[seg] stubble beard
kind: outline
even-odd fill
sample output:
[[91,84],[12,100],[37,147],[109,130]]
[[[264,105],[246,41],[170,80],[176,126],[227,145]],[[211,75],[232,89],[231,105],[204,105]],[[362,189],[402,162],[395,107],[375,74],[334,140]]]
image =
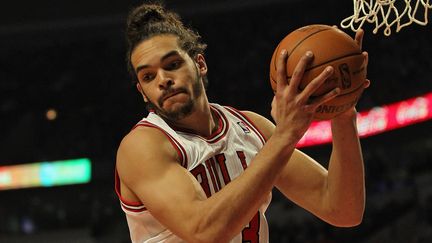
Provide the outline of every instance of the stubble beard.
[[193,79],[193,83],[192,90],[193,94],[190,94],[190,92],[184,88],[177,89],[176,91],[180,91],[185,93],[189,95],[189,99],[185,103],[178,107],[174,109],[170,110],[163,109],[164,98],[165,94],[174,91],[169,89],[165,91],[163,95],[157,100],[158,106],[149,100],[146,105],[148,110],[155,110],[153,111],[164,119],[169,121],[174,122],[184,118],[191,114],[194,110],[196,105],[196,99],[202,95],[203,89],[202,85],[200,81],[200,77],[197,68],[194,81]]

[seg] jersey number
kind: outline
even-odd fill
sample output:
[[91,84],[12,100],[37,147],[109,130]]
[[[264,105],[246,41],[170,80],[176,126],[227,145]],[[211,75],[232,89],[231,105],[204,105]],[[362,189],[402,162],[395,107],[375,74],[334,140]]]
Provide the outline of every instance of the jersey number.
[[259,243],[259,237],[260,221],[260,217],[258,212],[252,219],[249,223],[249,225],[243,229],[242,234],[242,242],[247,243]]

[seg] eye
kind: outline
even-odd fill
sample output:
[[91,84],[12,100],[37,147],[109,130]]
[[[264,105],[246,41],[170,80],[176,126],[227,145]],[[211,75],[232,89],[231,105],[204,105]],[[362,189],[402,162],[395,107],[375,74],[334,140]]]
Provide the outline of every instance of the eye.
[[141,80],[144,82],[148,82],[152,81],[155,77],[155,74],[151,73],[145,73],[141,76]]
[[181,66],[183,62],[183,60],[174,60],[170,62],[165,66],[166,71],[167,70],[175,70],[181,67]]

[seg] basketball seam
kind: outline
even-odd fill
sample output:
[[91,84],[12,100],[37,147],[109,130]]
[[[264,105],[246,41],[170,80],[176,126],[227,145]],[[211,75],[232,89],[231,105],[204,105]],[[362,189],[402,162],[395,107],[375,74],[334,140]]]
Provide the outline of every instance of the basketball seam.
[[298,43],[297,43],[291,51],[289,55],[291,55],[300,44],[312,36],[323,31],[331,30],[331,28],[327,28],[329,29],[322,29],[310,34],[304,38]]
[[[360,53],[352,53],[342,56],[332,59],[318,65],[307,68],[304,72],[306,72],[317,67],[319,67],[326,64],[334,61],[340,59],[352,56],[362,55],[361,51]],[[322,29],[310,34],[306,36],[292,48],[291,52],[288,54],[288,58],[293,53],[300,44],[312,36],[318,33],[329,30],[333,30],[330,28],[326,28],[328,29]],[[337,97],[352,93],[356,91],[360,88],[361,84],[360,86],[356,88],[352,91],[351,92],[338,95]],[[273,82],[277,84],[277,82],[275,78],[270,74],[270,80]],[[280,46],[280,42],[276,49],[276,58],[277,60],[277,55],[279,51]],[[277,72],[277,62],[275,59],[274,63],[274,67]],[[287,76],[287,81],[289,82],[292,77],[293,76]]]
[[[350,54],[349,54],[335,58],[332,59],[325,62],[321,63],[318,65],[310,67],[306,69],[305,69],[304,73],[305,72],[311,71],[310,70],[321,66],[334,61],[340,59],[349,57],[353,56],[362,55],[362,53],[352,53]],[[290,78],[293,76],[288,76],[288,78]]]
[[[279,51],[280,45],[280,43],[279,43],[276,49],[275,57],[274,62],[274,67],[277,72],[277,56]],[[271,77],[271,72],[270,75]]]
[[[313,117],[317,120],[325,120],[339,116],[341,114],[347,110],[345,110],[339,113],[333,113],[332,115],[332,112],[322,112],[323,117]],[[350,92],[343,94],[341,94],[335,97],[336,98],[338,98],[342,96],[351,94],[358,91],[360,89],[361,89],[364,84],[364,83],[361,85],[360,85],[356,88]],[[357,104],[361,96],[361,91],[357,96],[355,96],[355,101],[356,103],[352,105],[354,106]],[[315,114],[320,114],[317,112],[315,112]],[[348,103],[346,103],[342,105],[346,105]],[[325,115],[330,115],[330,117],[329,117]],[[321,105],[325,105],[325,102],[324,104]]]
[[[363,86],[363,83],[361,84],[357,87],[349,92],[340,94],[335,97],[339,97],[350,94],[357,91],[358,90]],[[277,82],[271,77],[270,76],[270,81],[276,83],[277,85]],[[317,97],[319,96],[315,96],[311,95],[311,97]],[[298,88],[299,91],[302,91],[302,89]],[[289,83],[289,80],[288,81]]]
[[[326,31],[331,29],[329,28],[325,29],[322,29],[310,34],[304,38],[298,43],[296,44],[288,55],[288,57],[292,54],[299,45],[307,39],[314,35],[323,31]],[[274,62],[275,68],[277,70],[276,62]],[[280,42],[278,46],[277,48],[279,48]]]
[[[338,95],[334,97],[339,97],[350,94],[357,91],[358,90],[365,84],[363,83],[361,84],[357,87],[353,89],[352,88],[349,92],[338,94],[340,95]],[[312,95],[309,97],[318,97],[323,95]],[[305,89],[300,89],[300,87],[298,90],[302,91]]]
[[[363,82],[362,84],[361,84],[357,87],[353,89],[352,88],[349,92],[338,94],[340,95],[335,96],[335,98],[337,97],[341,97],[345,95],[348,95],[354,92],[355,92],[361,88],[364,84]],[[320,95],[316,96],[312,95],[310,96],[313,97],[318,97],[322,95]]]

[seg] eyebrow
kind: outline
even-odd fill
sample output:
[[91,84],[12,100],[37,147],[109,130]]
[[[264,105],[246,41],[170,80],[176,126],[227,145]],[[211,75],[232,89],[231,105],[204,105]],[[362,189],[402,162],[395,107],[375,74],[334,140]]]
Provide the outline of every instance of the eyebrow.
[[[172,56],[179,55],[180,55],[178,51],[177,50],[173,50],[169,52],[168,53],[161,57],[160,62],[162,62],[168,58]],[[137,67],[135,71],[137,74],[142,70],[150,66],[150,65],[146,64],[148,65],[141,65]]]

